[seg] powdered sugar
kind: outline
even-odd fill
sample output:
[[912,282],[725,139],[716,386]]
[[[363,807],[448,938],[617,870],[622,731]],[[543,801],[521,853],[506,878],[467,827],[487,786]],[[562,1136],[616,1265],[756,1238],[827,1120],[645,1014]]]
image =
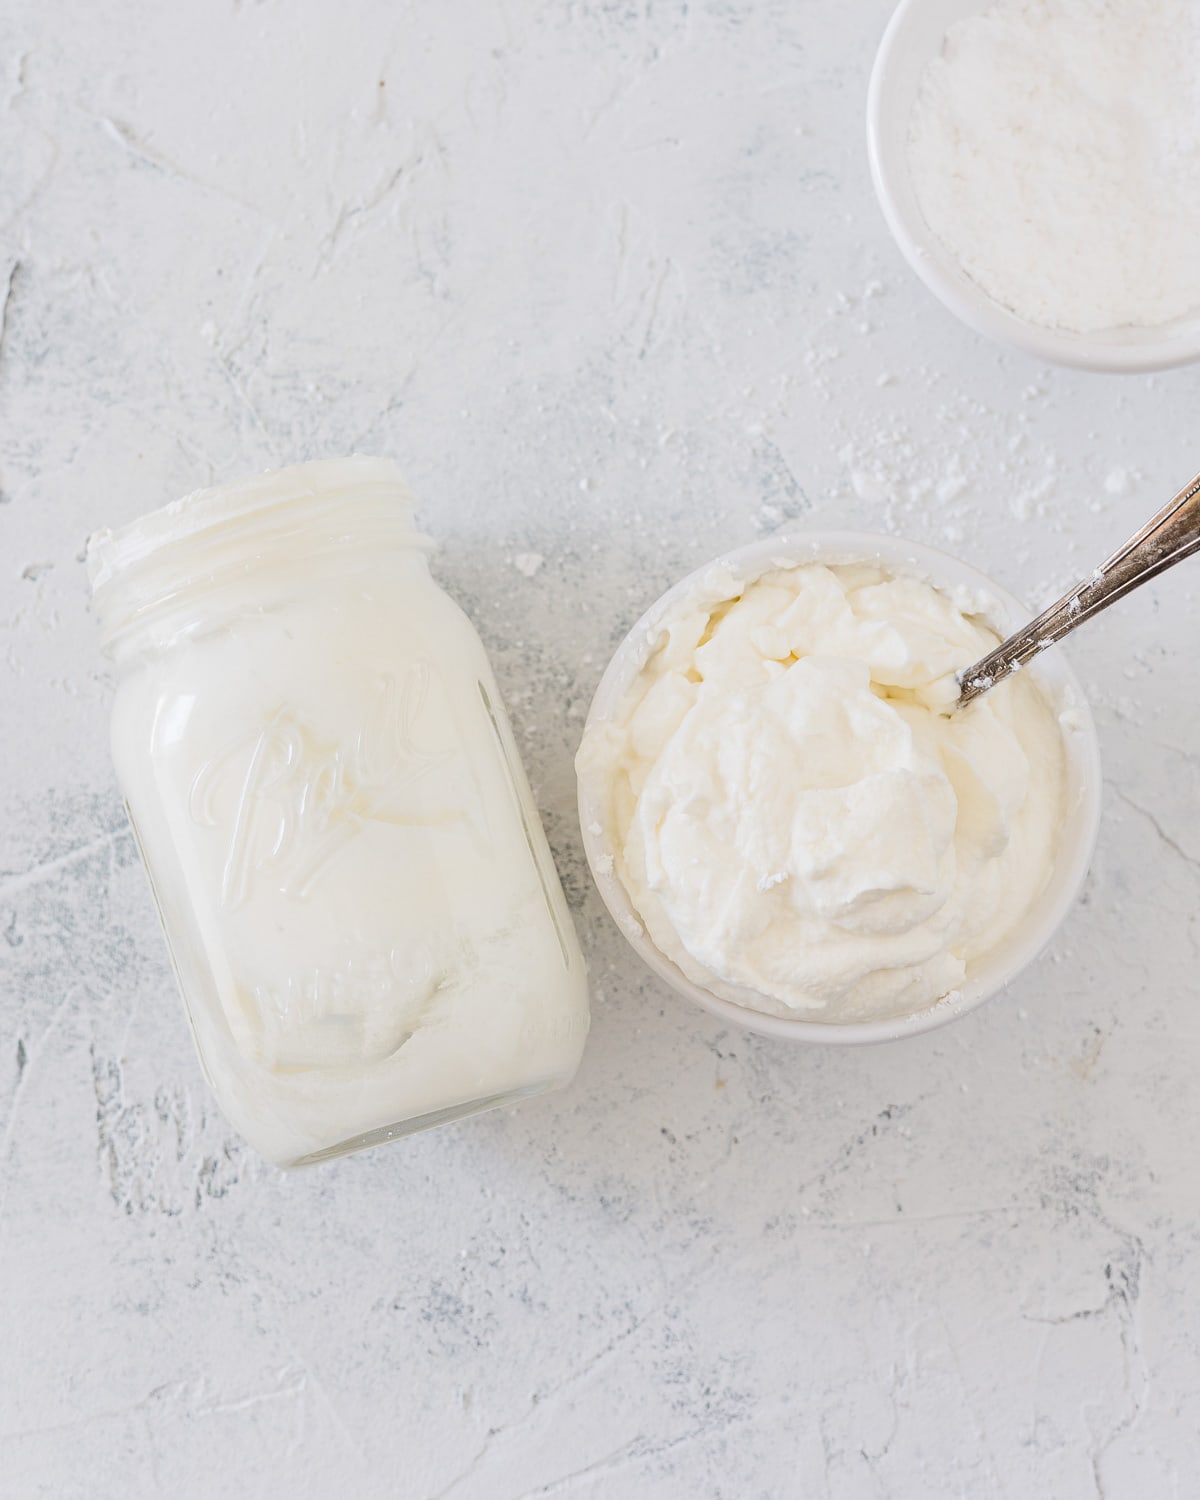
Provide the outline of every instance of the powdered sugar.
[[1191,0],[1002,0],[948,29],[943,53],[927,67],[911,119],[909,149],[914,189],[930,227],[974,280],[995,299],[1032,323],[1084,332],[1124,326],[1154,327],[1200,309],[1200,6]]

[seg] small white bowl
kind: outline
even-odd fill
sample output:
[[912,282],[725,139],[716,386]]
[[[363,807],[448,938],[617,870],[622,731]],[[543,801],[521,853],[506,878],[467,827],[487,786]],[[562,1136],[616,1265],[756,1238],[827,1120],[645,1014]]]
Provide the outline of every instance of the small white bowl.
[[1120,328],[1087,334],[1047,328],[1028,322],[997,301],[969,277],[929,227],[918,204],[909,171],[908,142],[910,117],[925,66],[942,51],[946,30],[957,21],[987,8],[990,0],[900,0],[883,37],[870,79],[867,115],[868,150],[875,189],[890,230],[912,268],[946,307],[977,332],[1054,363],[1102,372],[1142,372],[1173,367],[1200,359],[1200,314],[1154,328]]
[[[1001,949],[989,954],[955,994],[911,1015],[868,1022],[841,1022],[791,1018],[757,1011],[717,996],[692,981],[650,941],[615,870],[610,813],[602,789],[579,780],[579,813],[585,853],[598,891],[625,938],[650,968],[671,987],[725,1021],[766,1035],[819,1043],[852,1044],[890,1040],[930,1030],[964,1015],[1004,988],[1041,951],[1065,917],[1082,887],[1094,848],[1100,816],[1101,772],[1097,735],[1083,692],[1061,649],[1055,649],[1030,666],[1064,718],[1064,736],[1067,764],[1067,813],[1056,865],[1047,889]],[[695,571],[664,594],[637,622],[615,653],[597,688],[584,731],[612,717],[661,637],[660,621],[715,568],[725,569],[748,581],[774,568],[819,561],[831,564],[876,561],[893,573],[916,576],[946,590],[967,590],[975,607],[1004,635],[1031,618],[1034,613],[976,569],[942,552],[894,537],[850,532],[808,532],[772,537],[730,552]]]

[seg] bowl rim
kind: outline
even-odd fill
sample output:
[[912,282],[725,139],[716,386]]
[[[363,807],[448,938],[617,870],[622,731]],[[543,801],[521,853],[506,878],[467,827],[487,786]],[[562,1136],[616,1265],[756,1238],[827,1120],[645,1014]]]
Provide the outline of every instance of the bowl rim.
[[[1145,373],[1178,367],[1200,360],[1200,312],[1140,336],[1131,328],[1123,340],[1106,339],[1097,334],[1055,329],[1028,322],[999,302],[969,277],[926,222],[907,180],[907,132],[887,128],[896,115],[890,99],[912,26],[931,0],[900,0],[884,31],[871,72],[867,97],[867,146],[871,175],[878,202],[893,238],[912,270],[944,306],[974,331],[1051,363],[1099,373]],[[973,9],[983,10],[992,0],[977,0]]]
[[[675,991],[726,1022],[768,1036],[829,1045],[856,1045],[895,1040],[936,1029],[974,1010],[1001,991],[1041,953],[1076,902],[1089,869],[1099,830],[1102,784],[1099,744],[1092,714],[1076,674],[1060,647],[1032,666],[1062,712],[1071,715],[1062,735],[1076,790],[1065,824],[1072,837],[1062,845],[1055,900],[1038,904],[1024,917],[1017,939],[958,990],[916,1013],[882,1020],[843,1022],[809,1020],[760,1012],[713,993],[692,981],[651,942],[616,872],[613,847],[608,837],[606,800],[584,775],[577,778],[577,803],[583,847],[593,882],[621,934],[648,967]],[[895,572],[919,577],[943,589],[967,587],[986,611],[996,610],[998,623],[1019,623],[1033,615],[1017,598],[978,569],[936,548],[879,533],[792,529],[725,552],[687,574],[652,603],[619,643],[595,690],[582,733],[607,720],[645,662],[658,638],[659,622],[678,600],[701,585],[714,570],[725,570],[749,581],[772,569],[819,561],[831,564],[879,561]]]

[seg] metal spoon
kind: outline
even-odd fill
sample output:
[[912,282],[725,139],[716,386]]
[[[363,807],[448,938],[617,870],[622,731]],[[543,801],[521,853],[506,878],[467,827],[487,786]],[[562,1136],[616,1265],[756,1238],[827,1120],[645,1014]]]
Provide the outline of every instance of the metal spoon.
[[1143,583],[1200,550],[1200,475],[1196,476],[1173,500],[1094,571],[1090,578],[1076,586],[1036,618],[958,676],[960,694],[954,709],[961,709],[1097,613]]

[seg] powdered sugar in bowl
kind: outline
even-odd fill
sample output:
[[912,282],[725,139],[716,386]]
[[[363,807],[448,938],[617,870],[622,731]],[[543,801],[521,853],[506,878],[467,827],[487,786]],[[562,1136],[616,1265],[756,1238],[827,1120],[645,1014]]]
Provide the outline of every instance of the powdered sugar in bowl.
[[1055,363],[1115,373],[1167,368],[1200,359],[1200,143],[1193,123],[1200,114],[1200,76],[1190,64],[1200,46],[1200,11],[1165,0],[1101,0],[1094,8],[1057,0],[1031,8],[1010,0],[900,0],[878,51],[868,100],[868,144],[875,187],[888,225],[912,268],[947,307],[974,330]]

